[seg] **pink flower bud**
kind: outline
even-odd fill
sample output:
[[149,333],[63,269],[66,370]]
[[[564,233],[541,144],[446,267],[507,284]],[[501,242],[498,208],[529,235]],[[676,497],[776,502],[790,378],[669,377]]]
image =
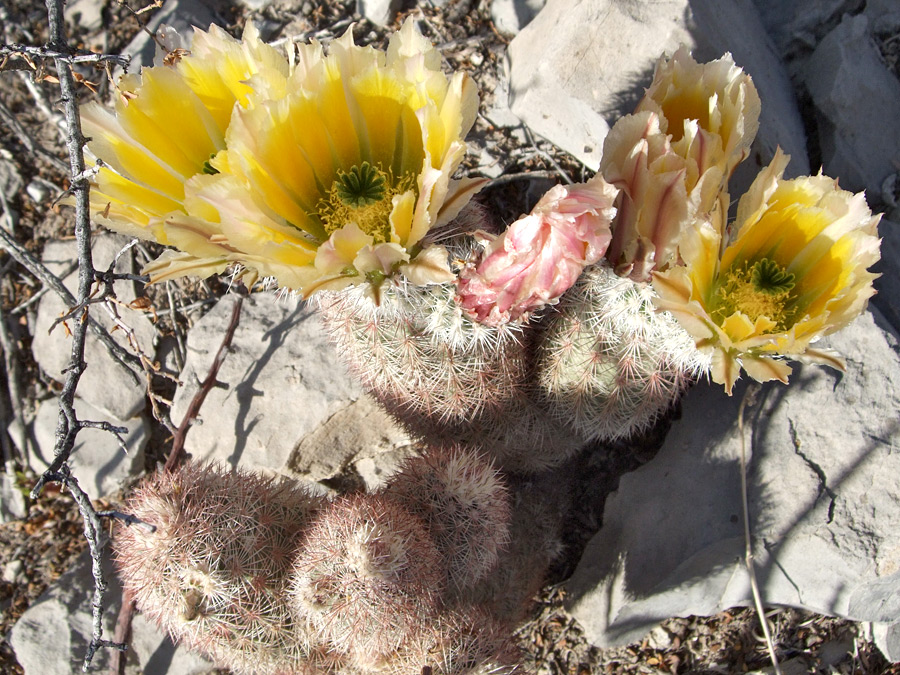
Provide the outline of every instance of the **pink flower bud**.
[[528,314],[547,304],[553,304],[576,280],[585,266],[595,263],[604,255],[611,238],[610,223],[617,210],[612,205],[619,191],[598,175],[586,183],[567,186],[555,186],[544,195],[530,214],[517,220],[500,236],[478,233],[484,249],[460,271],[458,283],[458,303],[471,318],[486,325],[500,325],[508,322],[527,319]]

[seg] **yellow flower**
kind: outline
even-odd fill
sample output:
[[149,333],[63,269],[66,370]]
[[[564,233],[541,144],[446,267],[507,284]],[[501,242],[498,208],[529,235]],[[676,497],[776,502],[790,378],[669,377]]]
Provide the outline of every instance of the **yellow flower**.
[[760,99],[751,78],[736,65],[729,53],[714,61],[702,65],[696,62],[686,47],[682,45],[669,60],[662,56],[656,67],[653,80],[644,97],[637,107],[636,112],[648,111],[656,113],[660,118],[661,131],[670,135],[674,151],[681,156],[695,161],[700,176],[715,167],[726,181],[740,161],[746,157],[758,129],[760,109]]
[[792,369],[781,359],[787,358],[844,368],[841,359],[830,351],[810,348],[814,342],[846,325],[863,311],[874,291],[872,282],[877,275],[867,271],[880,257],[877,227],[881,215],[872,215],[863,193],[853,194],[838,188],[836,181],[821,174],[788,180],[782,178],[789,158],[779,150],[770,165],[763,170],[739,202],[736,222],[724,251],[719,254],[723,240],[721,223],[703,221],[685,240],[681,249],[685,264],[654,275],[653,284],[660,297],[659,308],[671,311],[695,338],[698,348],[712,355],[711,377],[730,393],[741,368],[759,382],[776,379],[786,382]]
[[614,125],[605,141],[600,171],[607,180],[621,190],[618,215],[614,224],[613,237],[607,256],[619,275],[638,281],[649,281],[652,271],[665,269],[678,261],[678,247],[682,236],[697,219],[717,220],[715,212],[727,208],[726,184],[734,168],[746,155],[757,130],[760,102],[751,78],[733,63],[730,54],[708,64],[698,64],[683,46],[670,59],[660,58],[653,81],[633,115],[624,116]]
[[191,50],[172,65],[144,68],[141,75],[124,75],[119,82],[114,114],[93,101],[82,108],[82,123],[88,140],[87,151],[99,169],[91,189],[92,216],[96,221],[116,231],[165,244],[175,244],[190,252],[195,274],[206,275],[225,268],[229,251],[192,228],[181,232],[165,223],[174,216],[185,216],[185,183],[193,176],[214,172],[208,161],[225,147],[225,135],[235,103],[247,105],[254,87],[285,88],[289,65],[285,57],[258,40],[258,32],[249,23],[240,42],[213,25],[208,33],[195,29]]
[[[130,195],[113,195],[99,179],[94,201],[111,227],[174,246],[179,252],[168,252],[145,269],[154,281],[184,274],[207,275],[239,262],[244,274],[274,277],[281,286],[308,293],[368,282],[375,296],[383,279],[401,273],[414,283],[445,282],[454,279],[444,250],[425,241],[428,230],[453,218],[483,182],[450,180],[465,153],[463,138],[474,122],[478,102],[472,82],[460,72],[447,79],[440,70],[440,56],[410,19],[392,37],[387,52],[354,45],[351,30],[330,45],[328,53],[317,43],[303,45],[286,57],[260,43],[254,30],[240,43],[220,33],[197,33],[189,56],[182,57],[175,68],[148,68],[134,98],[121,105],[117,117],[105,116],[119,152],[95,152],[117,171],[109,174],[127,179]],[[157,167],[169,164],[156,130],[169,129],[180,139],[183,123],[197,139],[184,162],[166,175]],[[135,101],[146,99],[144,87],[163,76],[167,84],[153,100],[156,110],[139,129],[124,129],[121,123]],[[185,97],[193,107],[173,117],[167,113],[168,97]],[[126,160],[135,153],[145,161],[131,168]]]

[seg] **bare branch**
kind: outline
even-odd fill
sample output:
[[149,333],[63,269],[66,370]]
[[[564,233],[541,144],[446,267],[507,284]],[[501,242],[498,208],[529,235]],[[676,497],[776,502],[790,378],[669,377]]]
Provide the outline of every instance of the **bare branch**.
[[18,44],[0,45],[0,70],[14,69],[5,63],[7,59],[20,57],[30,64],[33,59],[52,59],[58,64],[100,63],[109,62],[119,66],[126,67],[130,61],[130,56],[125,55],[99,54],[87,50],[73,48],[64,43],[51,40],[50,45],[36,47],[34,46]]
[[[78,302],[75,298],[63,284],[61,280],[37,260],[8,233],[0,227],[0,246],[13,258],[47,286],[53,289],[69,307],[75,307],[86,311],[86,305]],[[125,367],[133,382],[139,383],[140,379],[130,366],[139,362],[138,358],[120,346],[95,319],[89,318],[88,323],[92,331],[101,341],[119,362]],[[92,266],[89,275],[92,280],[94,271]]]

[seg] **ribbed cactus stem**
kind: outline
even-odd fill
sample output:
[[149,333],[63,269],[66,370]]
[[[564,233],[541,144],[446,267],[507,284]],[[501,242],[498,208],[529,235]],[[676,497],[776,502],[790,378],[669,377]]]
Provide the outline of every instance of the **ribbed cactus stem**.
[[[454,284],[415,286],[391,280],[382,286],[381,303],[377,306],[356,287],[337,292],[321,292],[314,296],[330,336],[347,367],[393,416],[413,434],[432,446],[460,443],[478,447],[504,468],[513,471],[538,471],[569,457],[582,444],[536,406],[531,395],[528,325],[485,326],[466,317],[456,302]],[[464,259],[474,241],[461,236],[446,245],[454,258]]]
[[298,621],[303,622],[335,651],[346,655],[357,668],[370,671],[384,666],[410,637],[425,629],[436,619],[440,609],[440,596],[446,586],[446,570],[424,523],[398,502],[385,495],[358,494],[339,498],[327,506],[304,534],[291,575],[290,604]]
[[235,672],[268,675],[304,672],[316,658],[309,650],[310,639],[293,620],[285,599],[286,574],[290,569],[298,535],[318,505],[301,487],[255,474],[190,463],[173,472],[160,472],[143,481],[123,507],[151,527],[119,526],[113,544],[123,586],[133,592],[138,609],[169,632],[173,638]]
[[655,311],[653,304],[654,291],[650,285],[617,277],[605,262],[586,268],[576,283],[544,317],[536,364],[536,378],[546,405],[555,417],[585,439],[613,440],[627,437],[648,427],[671,406],[695,375],[708,368],[708,359],[697,350],[693,340],[669,313]]
[[407,461],[400,472],[393,477],[386,488],[387,492],[400,500],[426,523],[447,566],[450,584],[457,592],[469,587],[489,574],[498,562],[499,554],[508,543],[510,511],[508,493],[497,471],[475,450],[459,447],[435,450]]

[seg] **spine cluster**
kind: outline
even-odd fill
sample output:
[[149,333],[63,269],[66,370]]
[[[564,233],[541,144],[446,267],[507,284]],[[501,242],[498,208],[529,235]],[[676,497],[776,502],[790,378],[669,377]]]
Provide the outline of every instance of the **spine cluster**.
[[312,497],[295,484],[208,465],[187,464],[177,471],[150,476],[133,494],[126,506],[144,525],[121,527],[114,541],[122,584],[134,593],[138,608],[185,645],[235,672],[280,675],[315,673],[420,673],[425,666],[442,675],[512,671],[514,660],[507,629],[476,602],[459,602],[460,594],[492,571],[509,536],[508,494],[496,471],[476,453],[459,449],[451,453],[440,452],[413,460],[379,493],[342,496],[331,501]]

